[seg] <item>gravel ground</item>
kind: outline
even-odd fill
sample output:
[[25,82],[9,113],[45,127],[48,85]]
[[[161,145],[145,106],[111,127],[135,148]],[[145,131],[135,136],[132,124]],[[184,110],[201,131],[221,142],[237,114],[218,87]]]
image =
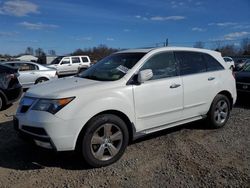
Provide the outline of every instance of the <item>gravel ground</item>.
[[16,112],[17,102],[6,110],[0,112],[0,187],[65,187],[175,187],[250,187],[250,100],[246,98],[238,102],[232,112],[228,123],[223,129],[213,130],[204,127],[204,122],[200,121],[164,131],[148,136],[133,143],[129,146],[121,160],[110,166],[97,169],[89,169],[73,152],[66,152],[56,153],[40,149],[24,142],[18,138],[12,127],[12,115]]

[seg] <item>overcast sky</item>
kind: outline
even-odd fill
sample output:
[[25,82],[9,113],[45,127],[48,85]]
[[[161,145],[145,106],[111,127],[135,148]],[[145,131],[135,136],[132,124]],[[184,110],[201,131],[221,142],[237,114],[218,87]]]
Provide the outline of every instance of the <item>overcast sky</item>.
[[34,48],[42,47],[45,52],[52,49],[59,54],[69,53],[78,48],[86,48],[96,46],[100,44],[105,44],[110,47],[121,48],[130,48],[154,46],[159,42],[164,42],[168,37],[170,45],[179,46],[192,46],[195,41],[205,41],[207,48],[212,48],[215,40],[221,40],[229,42],[231,44],[239,45],[242,38],[250,37],[250,0],[142,0],[52,0],[0,0],[0,53],[17,54],[25,51],[26,47],[30,46]]

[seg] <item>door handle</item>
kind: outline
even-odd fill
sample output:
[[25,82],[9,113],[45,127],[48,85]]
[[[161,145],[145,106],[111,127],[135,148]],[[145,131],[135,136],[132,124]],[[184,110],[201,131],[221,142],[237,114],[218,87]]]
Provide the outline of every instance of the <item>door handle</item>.
[[30,74],[35,74],[35,72],[31,72]]
[[215,77],[210,77],[209,76],[208,81],[211,81],[215,79]]
[[170,87],[171,89],[180,87],[182,85],[178,84],[172,84]]

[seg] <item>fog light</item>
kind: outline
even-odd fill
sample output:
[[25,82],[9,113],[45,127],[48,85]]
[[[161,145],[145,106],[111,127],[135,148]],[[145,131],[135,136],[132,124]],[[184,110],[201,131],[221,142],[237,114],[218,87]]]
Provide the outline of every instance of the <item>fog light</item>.
[[52,149],[52,147],[50,143],[48,142],[44,142],[36,140],[34,140],[36,144],[37,145],[44,148],[51,149]]

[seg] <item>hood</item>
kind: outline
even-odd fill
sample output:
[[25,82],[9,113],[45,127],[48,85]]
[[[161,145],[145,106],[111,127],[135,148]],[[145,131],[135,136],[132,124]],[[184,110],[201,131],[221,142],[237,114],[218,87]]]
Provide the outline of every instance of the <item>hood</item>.
[[237,72],[236,75],[236,82],[250,83],[250,72],[246,72],[240,71],[242,72]]
[[27,91],[25,95],[30,97],[41,98],[61,98],[74,96],[78,93],[79,96],[79,90],[86,89],[94,87],[100,87],[100,85],[105,85],[107,84],[103,84],[103,82],[75,77],[64,77],[66,78],[62,78],[55,80],[49,81],[39,84],[33,86]]

